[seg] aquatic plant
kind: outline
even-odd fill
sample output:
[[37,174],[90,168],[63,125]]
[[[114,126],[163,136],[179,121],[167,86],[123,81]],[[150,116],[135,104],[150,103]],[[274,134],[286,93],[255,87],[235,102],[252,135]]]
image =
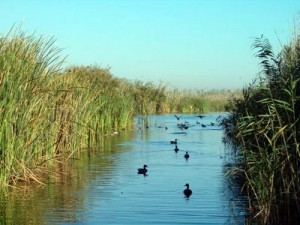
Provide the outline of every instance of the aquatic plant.
[[176,88],[174,89],[167,89],[166,94],[166,102],[167,100],[166,106],[167,112],[172,113],[195,113],[218,112],[224,112],[229,100],[241,97],[242,91],[238,89],[236,90],[206,90],[208,91],[202,90],[180,90]]
[[300,209],[300,194],[299,161],[300,157],[299,146],[300,86],[299,82],[300,74],[300,36],[298,36],[289,44],[283,47],[282,51],[277,55],[274,54],[269,41],[262,36],[254,41],[253,48],[258,51],[256,55],[260,60],[263,75],[251,85],[243,90],[243,99],[237,99],[231,102],[231,111],[228,117],[222,120],[222,124],[225,130],[225,141],[235,145],[238,150],[238,156],[242,156],[243,166],[232,170],[233,173],[240,173],[244,176],[246,181],[244,186],[249,196],[249,207],[253,217],[262,224],[295,224],[299,221]]
[[39,176],[48,172],[47,163],[57,161],[59,156],[61,161],[67,159],[77,151],[94,148],[101,145],[100,135],[109,134],[116,130],[126,127],[134,114],[132,98],[128,95],[128,87],[118,79],[112,77],[108,70],[95,67],[75,67],[62,72],[61,67],[62,60],[58,57],[60,50],[53,47],[54,39],[46,40],[42,38],[37,38],[33,35],[27,35],[23,32],[19,31],[0,38],[0,108],[1,112],[0,127],[0,186],[14,185],[19,181],[27,181],[34,180],[41,183]]
[[47,79],[58,71],[62,61],[57,58],[60,50],[53,47],[54,39],[46,40],[42,38],[34,38],[33,35],[26,35],[22,31],[13,36],[11,32],[5,37],[0,37],[0,109],[1,113],[0,126],[0,187],[4,184],[13,183],[20,179],[24,180],[35,179],[33,168],[41,161],[34,161],[38,157],[45,157],[49,152],[53,151],[54,141],[51,132],[52,128],[55,124],[50,115],[52,110],[51,106],[55,104],[47,85]]

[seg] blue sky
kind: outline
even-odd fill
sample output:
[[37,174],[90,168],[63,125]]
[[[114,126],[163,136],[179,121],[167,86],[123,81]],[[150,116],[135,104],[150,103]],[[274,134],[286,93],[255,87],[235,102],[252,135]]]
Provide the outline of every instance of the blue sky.
[[0,31],[2,35],[6,34],[14,24],[22,25],[22,30],[29,34],[42,35],[46,38],[54,37],[56,46],[63,49],[61,56],[67,56],[64,66],[75,65],[97,65],[101,67],[110,67],[113,75],[127,79],[159,82],[161,81],[171,87],[176,87],[182,89],[222,89],[241,88],[250,83],[257,75],[260,70],[257,59],[253,56],[255,52],[251,47],[255,37],[266,36],[271,42],[275,49],[280,50],[280,43],[284,44],[289,42],[299,23],[300,9],[300,0],[150,0],[25,0],[0,0]]

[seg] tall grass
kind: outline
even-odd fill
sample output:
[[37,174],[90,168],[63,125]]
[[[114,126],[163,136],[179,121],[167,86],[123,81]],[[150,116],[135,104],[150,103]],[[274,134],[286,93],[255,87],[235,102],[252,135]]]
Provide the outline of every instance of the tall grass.
[[166,93],[166,98],[167,102],[165,107],[167,112],[172,113],[172,112],[191,113],[196,113],[217,112],[224,112],[229,101],[230,100],[241,96],[241,90],[206,90],[208,91],[202,90],[186,90],[172,89],[168,89]]
[[15,34],[10,34],[0,39],[0,74],[0,108],[1,112],[0,131],[0,185],[14,185],[21,180],[28,181],[33,179],[39,181],[37,174],[41,174],[45,169],[44,165],[50,159],[54,159],[58,156],[68,156],[81,149],[91,149],[99,144],[101,135],[107,134],[122,127],[126,127],[133,114],[133,106],[126,89],[120,81],[112,76],[107,70],[90,67],[72,69],[63,73],[59,71],[61,63],[57,57],[59,50],[53,47],[54,39],[46,40],[19,32]]
[[49,109],[45,102],[49,100],[51,101],[46,84],[47,77],[56,72],[61,62],[56,60],[59,50],[52,48],[54,39],[46,40],[40,38],[36,39],[21,32],[12,38],[11,34],[5,37],[0,38],[0,109],[1,113],[0,130],[0,163],[0,184],[6,184],[21,179],[27,180],[34,177],[33,172],[27,165],[33,163],[40,163],[31,159],[45,155],[52,149],[51,142],[44,141],[51,138],[47,129],[53,125],[47,117],[41,115],[48,115]]
[[263,37],[256,39],[253,46],[257,51],[257,55],[261,63],[263,76],[250,86],[244,89],[243,94],[243,99],[235,100],[232,105],[232,110],[228,118],[224,119],[222,123],[225,129],[226,137],[228,141],[236,145],[240,150],[239,152],[244,164],[242,168],[237,168],[233,172],[241,173],[246,179],[245,188],[249,195],[249,205],[253,218],[261,224],[297,224],[300,218],[300,179],[299,175],[300,171],[299,164],[300,154],[299,149],[300,87],[299,81],[300,77],[300,36],[298,36],[288,45],[284,46],[279,55],[275,55],[268,40]]

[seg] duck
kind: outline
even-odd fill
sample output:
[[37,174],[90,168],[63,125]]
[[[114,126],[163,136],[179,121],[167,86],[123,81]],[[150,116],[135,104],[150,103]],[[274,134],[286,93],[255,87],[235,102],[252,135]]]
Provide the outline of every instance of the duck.
[[179,151],[178,145],[177,147],[177,143],[174,150],[176,153]]
[[188,129],[190,127],[188,126],[190,125],[186,124],[180,123],[182,124],[177,124],[177,127],[182,130],[184,129]]
[[190,157],[187,151],[186,152],[184,156],[187,160],[189,157]]
[[201,125],[204,129],[206,126],[205,124],[201,124]]
[[175,141],[170,141],[170,144],[177,144],[177,139],[173,140]]
[[183,186],[186,186],[186,190],[185,188],[183,192],[186,197],[187,198],[188,198],[192,195],[192,191],[193,190],[189,189],[189,184],[187,183]]
[[146,166],[147,167],[149,166],[145,165],[144,164],[143,168],[138,168],[138,174],[144,174],[144,176],[147,172]]

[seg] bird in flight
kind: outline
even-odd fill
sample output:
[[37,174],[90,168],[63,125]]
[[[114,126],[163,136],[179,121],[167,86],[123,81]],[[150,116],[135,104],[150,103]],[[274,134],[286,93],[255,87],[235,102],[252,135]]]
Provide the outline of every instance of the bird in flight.
[[180,121],[181,116],[174,115],[178,121],[179,119]]

